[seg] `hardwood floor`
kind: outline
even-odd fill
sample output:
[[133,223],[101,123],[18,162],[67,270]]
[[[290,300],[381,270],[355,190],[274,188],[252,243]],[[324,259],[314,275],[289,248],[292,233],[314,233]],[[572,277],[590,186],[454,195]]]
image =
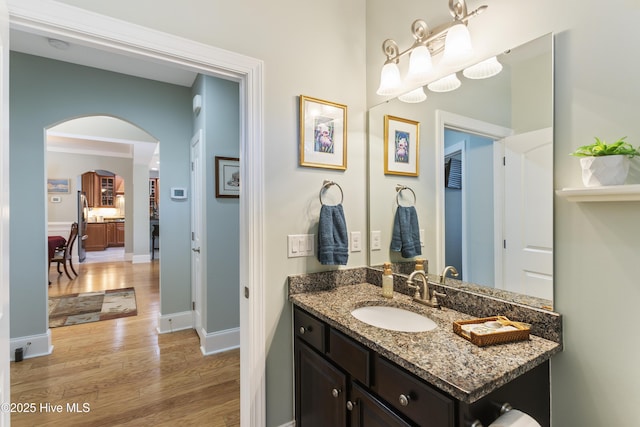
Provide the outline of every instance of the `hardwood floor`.
[[[208,356],[201,355],[197,334],[192,330],[160,335],[156,331],[159,308],[159,262],[146,264],[132,264],[128,262],[119,262],[85,265],[80,266],[79,277],[71,281],[51,268],[49,292],[50,296],[103,289],[112,289],[135,286],[138,312],[137,316],[51,329],[54,352],[50,355],[11,363],[11,401],[16,404],[33,404],[34,413],[12,413],[12,426],[205,426],[224,427],[239,426],[239,377],[240,373],[239,350]],[[60,413],[46,411],[47,404],[62,405]],[[78,412],[71,412],[75,403]]]

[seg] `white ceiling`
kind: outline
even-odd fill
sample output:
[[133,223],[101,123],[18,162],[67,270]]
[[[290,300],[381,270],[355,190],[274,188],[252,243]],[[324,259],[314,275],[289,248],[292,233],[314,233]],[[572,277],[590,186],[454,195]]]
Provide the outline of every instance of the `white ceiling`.
[[[197,74],[193,72],[173,66],[168,66],[164,63],[154,62],[114,53],[87,47],[74,43],[68,43],[67,49],[61,49],[51,46],[48,38],[35,34],[11,29],[10,36],[10,50],[57,60],[149,79],[188,87],[192,86]],[[61,37],[60,41],[69,42]]]
[[[157,140],[131,124],[111,117],[101,116],[100,117],[76,119],[51,128],[47,134],[47,150],[133,158],[135,164],[148,164],[150,168],[159,168],[159,153]],[[11,29],[10,38],[10,50],[23,53],[100,69],[182,86],[191,87],[195,80],[197,73],[173,66],[114,53],[87,47],[61,39],[62,43],[50,43],[50,39],[36,34]]]

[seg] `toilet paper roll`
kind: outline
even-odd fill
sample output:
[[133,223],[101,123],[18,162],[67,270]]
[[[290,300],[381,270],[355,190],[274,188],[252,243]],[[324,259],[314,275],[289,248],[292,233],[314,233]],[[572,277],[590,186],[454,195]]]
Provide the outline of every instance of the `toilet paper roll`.
[[541,427],[539,423],[535,421],[532,417],[525,413],[516,409],[513,409],[498,417],[495,421],[488,426],[491,427]]

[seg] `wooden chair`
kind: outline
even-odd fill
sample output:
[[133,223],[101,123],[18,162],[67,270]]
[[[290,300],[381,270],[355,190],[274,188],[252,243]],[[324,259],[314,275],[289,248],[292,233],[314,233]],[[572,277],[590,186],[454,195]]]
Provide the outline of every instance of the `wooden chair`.
[[71,227],[70,234],[66,244],[57,248],[54,255],[50,261],[57,263],[57,270],[59,274],[63,274],[59,266],[62,264],[65,273],[70,280],[75,279],[70,274],[67,267],[67,263],[76,277],[79,275],[75,270],[72,263],[72,255],[73,247],[78,235],[78,223],[74,222]]

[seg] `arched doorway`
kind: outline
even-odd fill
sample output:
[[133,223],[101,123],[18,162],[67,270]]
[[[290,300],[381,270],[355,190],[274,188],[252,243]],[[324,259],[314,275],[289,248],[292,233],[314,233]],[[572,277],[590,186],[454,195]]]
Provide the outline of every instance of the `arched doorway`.
[[[76,221],[81,225],[80,236],[85,235],[86,228],[82,227],[83,220],[90,224],[88,228],[98,230],[104,222],[117,222],[117,232],[103,233],[105,237],[95,238],[98,233],[79,243],[74,255],[75,260],[83,263],[85,256],[99,258],[97,252],[116,247],[123,247],[122,260],[137,262],[148,262],[153,254],[150,250],[151,221],[158,219],[159,194],[149,194],[150,180],[157,186],[159,163],[159,142],[153,136],[131,123],[118,117],[99,115],[68,119],[51,127],[46,131],[47,162],[47,177],[70,176],[69,197],[61,196],[55,204],[49,199],[47,203],[47,215],[49,235],[59,227],[65,228],[72,222]],[[78,192],[83,192],[88,200],[87,207],[83,210]],[[134,172],[135,168],[146,170],[146,175]],[[87,243],[87,253],[83,253],[82,243]],[[144,200],[148,203],[131,203],[135,200]],[[149,233],[133,232],[135,230],[149,230]]]

